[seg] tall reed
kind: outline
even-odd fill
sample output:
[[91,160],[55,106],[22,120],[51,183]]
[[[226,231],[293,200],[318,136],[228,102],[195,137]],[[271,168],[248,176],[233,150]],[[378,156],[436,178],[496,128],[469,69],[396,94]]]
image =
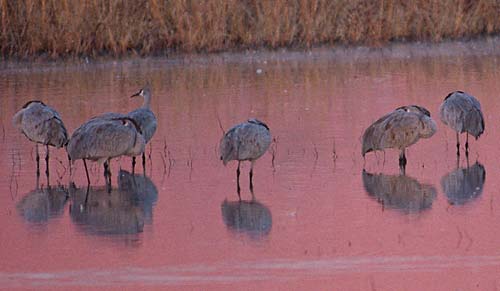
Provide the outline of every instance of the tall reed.
[[183,52],[207,52],[256,47],[309,47],[315,45],[359,44],[380,45],[393,40],[424,40],[433,41],[500,33],[500,1],[496,0],[268,0],[146,0],[131,1],[111,0],[22,0],[16,1],[0,0],[0,52],[3,57],[26,57],[44,55],[55,58],[62,56],[96,56],[104,54],[114,56],[133,54],[143,55],[171,50]]

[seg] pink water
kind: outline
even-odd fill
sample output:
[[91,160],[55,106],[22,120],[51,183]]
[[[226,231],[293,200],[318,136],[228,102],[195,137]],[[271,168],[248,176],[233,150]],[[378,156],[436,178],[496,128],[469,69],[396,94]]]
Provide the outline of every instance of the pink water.
[[[499,186],[499,129],[500,56],[497,52],[476,54],[473,49],[450,54],[441,47],[429,47],[427,53],[408,53],[404,48],[366,52],[338,54],[323,50],[303,53],[278,52],[175,59],[156,59],[75,65],[5,65],[0,72],[0,155],[0,286],[7,289],[133,289],[140,288],[212,290],[226,289],[285,290],[491,290],[500,287],[500,201],[497,197]],[[40,99],[58,110],[70,132],[90,117],[105,112],[128,112],[140,105],[141,101],[127,98],[149,80],[153,89],[152,108],[158,119],[158,129],[146,151],[150,156],[138,190],[143,195],[140,201],[132,202],[122,197],[128,188],[120,189],[117,181],[119,169],[130,170],[130,158],[112,160],[113,190],[109,195],[103,189],[102,169],[95,164],[91,168],[91,211],[81,210],[86,181],[81,160],[76,163],[75,181],[78,189],[67,190],[69,180],[65,150],[52,150],[50,186],[57,190],[36,192],[34,146],[11,126],[11,117],[27,100]],[[365,162],[361,156],[360,138],[364,129],[381,115],[405,104],[419,104],[429,109],[438,126],[438,131],[431,139],[421,140],[409,149],[406,177],[398,177],[397,151],[368,155]],[[455,134],[438,120],[438,107],[448,92],[461,89],[475,95],[482,103],[487,131],[478,141],[472,140],[469,165],[480,169],[468,171],[474,193],[459,197],[444,192],[442,179],[456,169]],[[225,129],[251,117],[257,117],[267,123],[275,140],[269,152],[256,163],[254,178],[256,203],[237,204],[235,162],[223,167],[217,153],[221,133],[218,118]],[[242,167],[242,199],[251,200],[248,184],[249,164]],[[380,179],[405,186],[405,193],[393,193]],[[366,183],[369,173],[379,184],[375,188]],[[450,178],[463,183],[465,175],[461,172]],[[47,187],[47,179],[42,173],[40,187]],[[467,161],[462,156],[459,167],[467,168]]]

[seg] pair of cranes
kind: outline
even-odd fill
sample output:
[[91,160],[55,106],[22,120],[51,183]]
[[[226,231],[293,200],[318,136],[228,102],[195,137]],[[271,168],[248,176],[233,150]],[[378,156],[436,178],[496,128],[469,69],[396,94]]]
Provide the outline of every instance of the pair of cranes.
[[[371,151],[383,150],[386,148],[392,148],[400,150],[399,164],[401,168],[405,167],[407,162],[405,153],[405,149],[414,144],[421,138],[430,138],[436,131],[436,124],[432,118],[429,111],[423,107],[415,105],[401,107],[382,117],[369,126],[364,132],[362,140],[362,156]],[[445,98],[439,109],[440,118],[442,122],[450,127],[456,132],[457,148],[457,156],[460,156],[460,148],[459,133],[466,133],[465,153],[467,157],[469,148],[468,139],[469,133],[477,139],[483,133],[485,128],[483,115],[479,101],[473,96],[462,91],[455,91],[448,94]]]
[[[123,155],[133,156],[133,168],[135,164],[135,156],[142,154],[145,164],[144,147],[156,131],[157,123],[154,113],[150,109],[151,92],[148,85],[132,96],[144,96],[144,103],[142,107],[126,115],[117,113],[108,113],[92,118],[77,129],[69,140],[63,123],[58,113],[40,101],[30,101],[13,117],[13,122],[32,142],[44,144],[47,148],[46,160],[48,173],[48,145],[59,148],[65,145],[71,160],[83,159],[89,185],[90,181],[86,164],[87,159],[104,163],[105,173],[109,177],[109,159]],[[362,156],[369,152],[391,148],[400,149],[399,165],[404,168],[407,162],[404,149],[414,144],[421,138],[430,138],[436,131],[436,124],[432,119],[428,110],[419,105],[402,106],[377,120],[364,131],[362,142]],[[251,161],[251,167],[249,172],[250,190],[253,196],[253,169],[255,161],[268,150],[272,139],[269,127],[261,121],[254,118],[230,128],[220,141],[220,158],[225,165],[232,160],[237,160],[237,192],[240,199],[240,165],[242,161]],[[461,91],[456,91],[447,95],[440,109],[440,119],[457,133],[457,155],[460,154],[459,133],[467,133],[465,148],[468,156],[468,134],[473,135],[476,139],[484,132],[484,120],[479,101],[473,96]],[[38,144],[37,146],[37,174],[39,167]]]
[[135,169],[135,157],[142,154],[142,158],[143,168],[145,168],[145,146],[152,138],[157,128],[157,119],[153,112],[150,108],[151,104],[151,89],[148,84],[130,97],[142,96],[144,100],[143,105],[139,108],[127,114],[115,113],[105,113],[94,117],[77,128],[70,139],[66,147],[70,160],[75,160],[82,159],[85,167],[88,183],[90,183],[86,162],[87,159],[100,162],[104,165],[104,173],[109,185],[111,185],[111,176],[109,164],[111,159],[120,156],[128,156],[132,157],[132,168]]

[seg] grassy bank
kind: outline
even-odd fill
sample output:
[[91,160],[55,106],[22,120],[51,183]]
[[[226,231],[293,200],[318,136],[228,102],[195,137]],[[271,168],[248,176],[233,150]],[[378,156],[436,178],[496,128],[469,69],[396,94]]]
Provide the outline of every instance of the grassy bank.
[[65,0],[22,0],[18,1],[0,0],[0,52],[3,57],[27,57],[43,55],[55,58],[63,56],[96,56],[106,54],[113,56],[132,54],[143,55],[171,50],[190,53],[200,51],[208,52],[261,46],[273,48],[286,46],[305,47],[322,44],[357,44],[380,45],[392,40],[426,40],[433,41],[500,33],[500,1],[496,0],[339,0],[224,0],[172,0],[168,1],[152,0],[135,1]]

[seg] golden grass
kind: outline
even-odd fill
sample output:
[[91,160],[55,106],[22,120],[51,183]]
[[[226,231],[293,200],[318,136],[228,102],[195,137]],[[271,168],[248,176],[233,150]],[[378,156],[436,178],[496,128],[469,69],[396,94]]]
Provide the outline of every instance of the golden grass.
[[0,52],[3,57],[27,57],[45,55],[55,58],[63,56],[95,56],[102,55],[121,56],[131,54],[143,55],[168,51],[193,52],[208,52],[256,47],[308,47],[316,45],[359,44],[380,45],[392,40],[424,40],[433,41],[500,33],[500,1],[494,0],[294,0],[177,0],[164,1],[156,0],[128,1],[111,0],[107,1],[93,0],[22,0],[18,1],[0,0]]

